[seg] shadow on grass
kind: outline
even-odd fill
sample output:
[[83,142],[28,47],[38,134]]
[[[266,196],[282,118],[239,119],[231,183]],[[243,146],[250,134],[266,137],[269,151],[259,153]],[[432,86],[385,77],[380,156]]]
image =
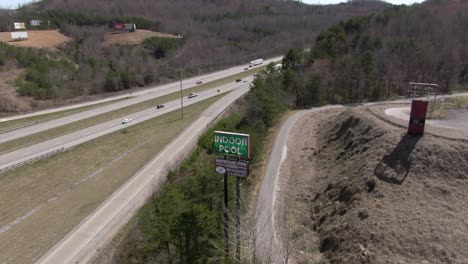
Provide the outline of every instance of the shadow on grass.
[[411,154],[420,138],[417,136],[413,136],[406,134],[400,141],[391,153],[385,155],[376,167],[374,171],[374,175],[381,180],[389,183],[396,184],[402,184],[406,178],[409,173],[411,168],[412,162]]

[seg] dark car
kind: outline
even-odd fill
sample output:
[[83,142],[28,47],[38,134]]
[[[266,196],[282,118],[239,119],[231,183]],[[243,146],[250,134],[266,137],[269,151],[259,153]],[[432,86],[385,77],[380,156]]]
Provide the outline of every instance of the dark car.
[[236,82],[241,82],[243,80],[241,79],[237,79]]
[[204,83],[200,80],[201,81],[197,81],[196,84],[200,84]]
[[156,109],[160,109],[164,107],[164,105],[162,104],[158,104],[156,107]]
[[248,70],[250,69],[247,67],[243,69],[245,70],[243,71]]

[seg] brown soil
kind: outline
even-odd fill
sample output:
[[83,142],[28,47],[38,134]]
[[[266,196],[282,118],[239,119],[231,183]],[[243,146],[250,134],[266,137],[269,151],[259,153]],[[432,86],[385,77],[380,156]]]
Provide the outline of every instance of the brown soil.
[[313,182],[314,164],[310,154],[315,152],[317,147],[315,135],[321,123],[326,120],[341,113],[344,109],[333,109],[309,114],[299,119],[289,134],[287,145],[288,149],[287,158],[283,163],[281,169],[280,186],[280,190],[284,190],[278,197],[277,211],[278,209],[278,215],[284,216],[279,221],[278,225],[283,226],[281,233],[281,239],[283,242],[283,251],[289,250],[285,255],[289,255],[293,263],[319,263],[323,258],[318,248],[319,240],[317,234],[313,231],[310,219],[310,201],[312,197],[311,192],[315,183]]
[[21,41],[12,41],[10,32],[0,32],[0,42],[5,42],[10,45],[21,47],[44,48],[55,48],[71,40],[69,38],[62,34],[57,30],[38,30],[36,31],[27,31],[29,39]]
[[304,211],[296,222],[302,221],[302,225],[309,228],[307,236],[319,236],[316,246],[325,258],[321,262],[343,263],[468,263],[468,162],[468,142],[461,140],[446,139],[427,134],[422,138],[407,136],[405,129],[388,123],[363,109],[355,108],[331,118],[322,115],[304,120],[293,131],[296,146],[304,145],[301,149],[288,157],[288,162],[293,161],[293,167],[306,166],[304,170],[293,171],[290,192],[296,191],[294,206]]
[[16,91],[14,87],[11,83],[22,73],[22,70],[16,69],[5,71],[0,71],[0,117],[4,113],[25,112],[31,110],[30,101],[28,98],[23,98],[18,96]]
[[134,32],[126,32],[109,34],[105,36],[105,45],[113,45],[117,44],[126,45],[137,45],[142,43],[146,38],[153,37],[176,37],[176,36],[169,34],[157,32],[155,32],[147,30],[140,30],[140,29]]

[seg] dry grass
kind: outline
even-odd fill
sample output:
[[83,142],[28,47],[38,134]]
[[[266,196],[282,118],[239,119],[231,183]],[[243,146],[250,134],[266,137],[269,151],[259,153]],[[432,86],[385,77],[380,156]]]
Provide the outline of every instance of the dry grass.
[[29,39],[22,41],[12,41],[10,32],[0,32],[0,42],[4,42],[10,45],[20,47],[45,48],[54,48],[67,42],[71,39],[62,34],[57,30],[38,30],[36,31],[27,31]]
[[105,36],[104,41],[104,45],[113,45],[117,44],[122,45],[138,45],[142,43],[146,39],[152,37],[161,37],[172,38],[177,37],[174,35],[147,30],[143,30],[139,29],[134,32],[126,32],[109,34]]
[[[179,133],[199,116],[201,112],[218,99],[221,95],[212,98],[188,107],[185,118],[180,120],[178,111],[172,112],[126,129],[126,131],[118,131],[106,136],[81,145],[60,155],[47,160],[41,161],[8,173],[0,177],[0,226],[10,223],[34,208],[42,204],[41,209],[20,223],[0,235],[0,263],[29,263],[36,259],[58,241],[84,218],[88,215],[114,191],[133,175]],[[93,177],[86,179],[94,173]]]
[[443,119],[446,117],[448,108],[449,109],[461,109],[468,108],[468,96],[459,96],[461,97],[456,97],[435,101],[437,102],[430,101],[427,116],[428,119]]
[[[180,92],[176,92],[160,97],[156,98],[136,104],[119,109],[111,112],[105,113],[82,120],[34,134],[0,144],[0,155],[49,140],[66,134],[93,126],[103,122],[122,117],[126,115],[147,109],[166,102],[174,100],[180,97]],[[206,83],[183,91],[183,95],[186,96],[193,92],[200,92],[206,90],[234,81],[239,78],[244,78],[260,71],[267,66],[263,66],[251,70],[234,75],[211,82]]]

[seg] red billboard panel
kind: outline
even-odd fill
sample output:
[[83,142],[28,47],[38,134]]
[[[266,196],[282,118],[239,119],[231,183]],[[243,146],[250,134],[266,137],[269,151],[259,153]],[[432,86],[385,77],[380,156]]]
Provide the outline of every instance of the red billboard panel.
[[125,25],[120,23],[115,23],[113,27],[114,30],[119,31],[123,31],[125,29]]
[[428,105],[428,101],[417,100],[413,100],[412,103],[409,124],[408,129],[408,133],[414,135],[423,135]]

